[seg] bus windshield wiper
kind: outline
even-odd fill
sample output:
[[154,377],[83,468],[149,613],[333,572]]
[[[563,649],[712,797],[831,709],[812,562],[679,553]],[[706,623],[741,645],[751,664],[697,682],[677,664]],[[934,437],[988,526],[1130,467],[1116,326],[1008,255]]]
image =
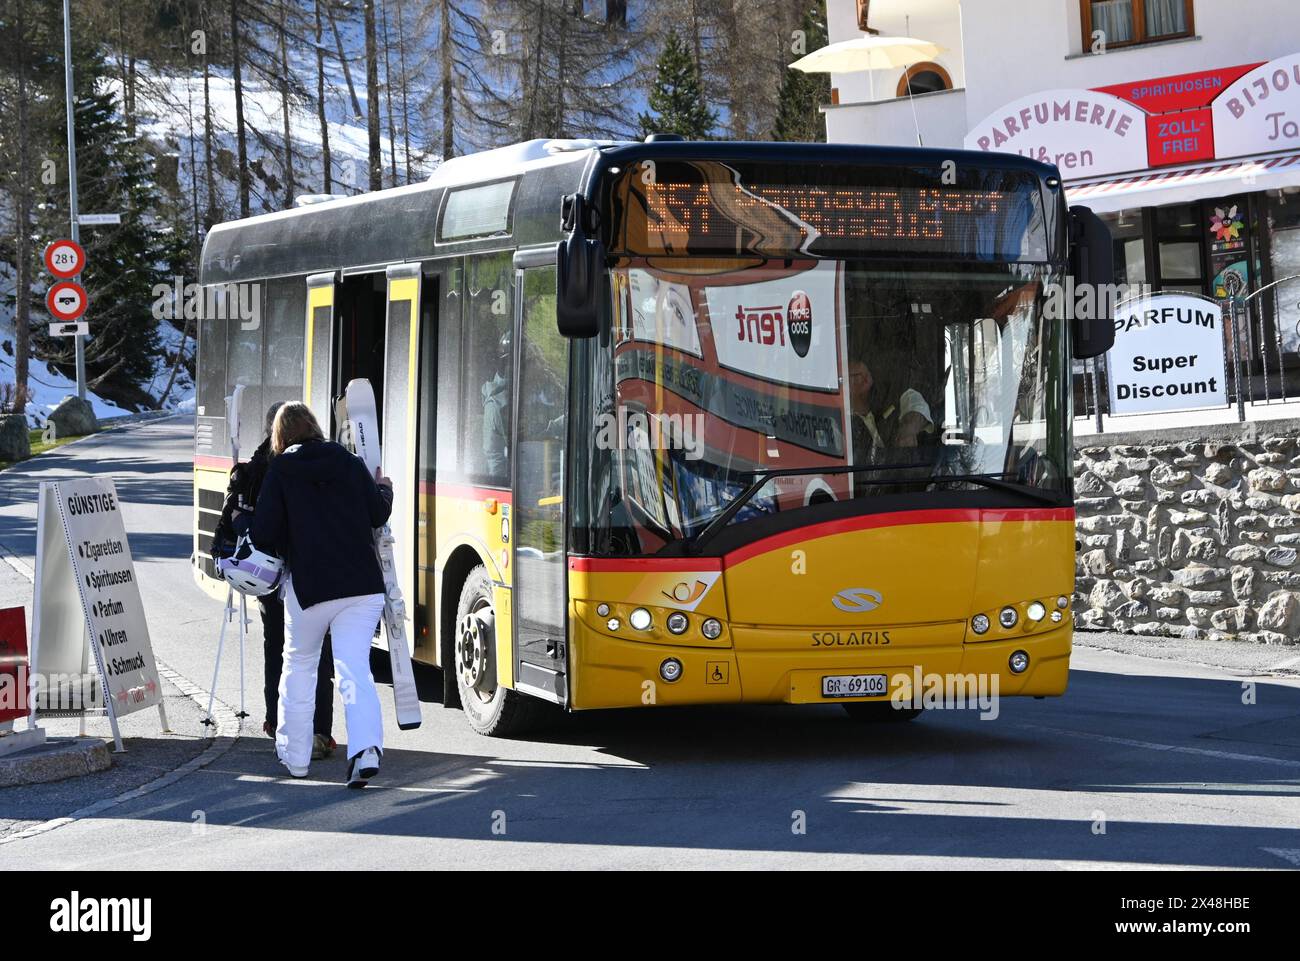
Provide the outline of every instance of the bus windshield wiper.
[[725,510],[716,517],[686,544],[686,553],[697,554],[710,539],[727,526],[739,511],[773,478],[780,477],[808,475],[849,474],[919,468],[929,465],[909,464],[899,464],[794,468],[781,468],[744,472],[745,476],[751,476],[755,478],[744,491],[732,500]]
[[1030,486],[1008,481],[1003,475],[991,474],[962,474],[960,475],[937,475],[928,479],[930,483],[963,482],[977,484],[996,489],[1010,491],[1058,507],[1061,502],[1060,497]]

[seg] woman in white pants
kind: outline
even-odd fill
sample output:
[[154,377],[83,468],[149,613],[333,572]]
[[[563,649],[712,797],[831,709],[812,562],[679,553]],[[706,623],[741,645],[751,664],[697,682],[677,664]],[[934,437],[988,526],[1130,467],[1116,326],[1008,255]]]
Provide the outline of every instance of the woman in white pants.
[[373,529],[388,521],[393,497],[391,481],[377,471],[373,478],[361,460],[336,443],[326,441],[313,414],[304,403],[286,403],[277,413],[272,431],[272,456],[254,513],[252,540],[264,549],[272,549],[286,560],[289,576],[284,587],[286,630],[284,665],[279,687],[280,711],[276,740],[278,757],[294,777],[306,777],[311,757],[317,668],[326,631],[331,634],[338,686],[344,703],[349,761],[348,786],[361,788],[378,772],[383,746],[382,716],[369,664],[370,644],[383,609],[384,583],[373,545]]

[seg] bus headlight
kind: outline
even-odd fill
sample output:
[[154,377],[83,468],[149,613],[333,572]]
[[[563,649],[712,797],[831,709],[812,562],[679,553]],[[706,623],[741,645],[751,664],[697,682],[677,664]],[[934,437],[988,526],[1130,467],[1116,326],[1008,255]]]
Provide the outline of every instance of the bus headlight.
[[1032,601],[1028,607],[1026,612],[1029,619],[1036,622],[1042,620],[1046,615],[1046,609],[1045,605],[1038,601]]
[[612,617],[607,622],[607,627],[609,631],[616,632],[620,629],[621,623],[617,617]]
[[711,640],[716,639],[722,634],[722,625],[716,618],[708,618],[701,624],[701,631],[704,637]]
[[648,630],[651,626],[652,622],[652,617],[649,611],[644,608],[635,608],[629,616],[629,622],[632,627],[637,630],[642,631]]
[[1006,606],[999,612],[999,622],[1003,628],[1009,629],[1015,626],[1018,620],[1018,614],[1014,607]]
[[601,602],[596,608],[597,615],[601,617],[607,617],[610,613],[610,608],[607,603]]
[[1052,612],[1050,616],[1051,620],[1055,623],[1059,623],[1063,620],[1063,615],[1061,611],[1057,610]]
[[988,617],[984,614],[977,614],[971,620],[971,626],[974,633],[981,635],[985,633],[989,630],[990,624]]
[[689,626],[689,620],[686,615],[680,612],[674,612],[667,617],[666,624],[668,630],[675,635],[679,635],[685,632]]
[[681,662],[675,658],[667,658],[661,664],[659,670],[662,679],[667,682],[671,683],[679,680],[683,672],[683,667]]
[[1009,658],[1008,665],[1013,674],[1023,674],[1028,668],[1030,659],[1028,654],[1022,650],[1016,650]]
[[1069,605],[1069,597],[1062,595],[1057,598],[1056,604],[1058,609],[1065,610]]

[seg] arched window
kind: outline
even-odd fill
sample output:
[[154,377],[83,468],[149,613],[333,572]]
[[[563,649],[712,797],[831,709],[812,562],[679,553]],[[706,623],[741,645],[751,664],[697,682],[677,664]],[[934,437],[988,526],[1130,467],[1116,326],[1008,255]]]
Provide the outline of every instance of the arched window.
[[909,67],[899,81],[897,89],[897,97],[908,96],[909,92],[914,95],[952,89],[952,82],[948,71],[937,63],[929,62],[922,62]]

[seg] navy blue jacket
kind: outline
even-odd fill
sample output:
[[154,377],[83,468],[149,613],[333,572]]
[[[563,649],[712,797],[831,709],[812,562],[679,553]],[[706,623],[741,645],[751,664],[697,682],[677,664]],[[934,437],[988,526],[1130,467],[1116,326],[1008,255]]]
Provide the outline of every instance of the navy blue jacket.
[[383,579],[374,548],[373,529],[386,523],[391,513],[393,490],[377,483],[362,461],[335,442],[307,441],[271,458],[253,516],[252,539],[259,548],[273,551],[287,561],[295,595],[303,609],[328,600],[385,592]]

